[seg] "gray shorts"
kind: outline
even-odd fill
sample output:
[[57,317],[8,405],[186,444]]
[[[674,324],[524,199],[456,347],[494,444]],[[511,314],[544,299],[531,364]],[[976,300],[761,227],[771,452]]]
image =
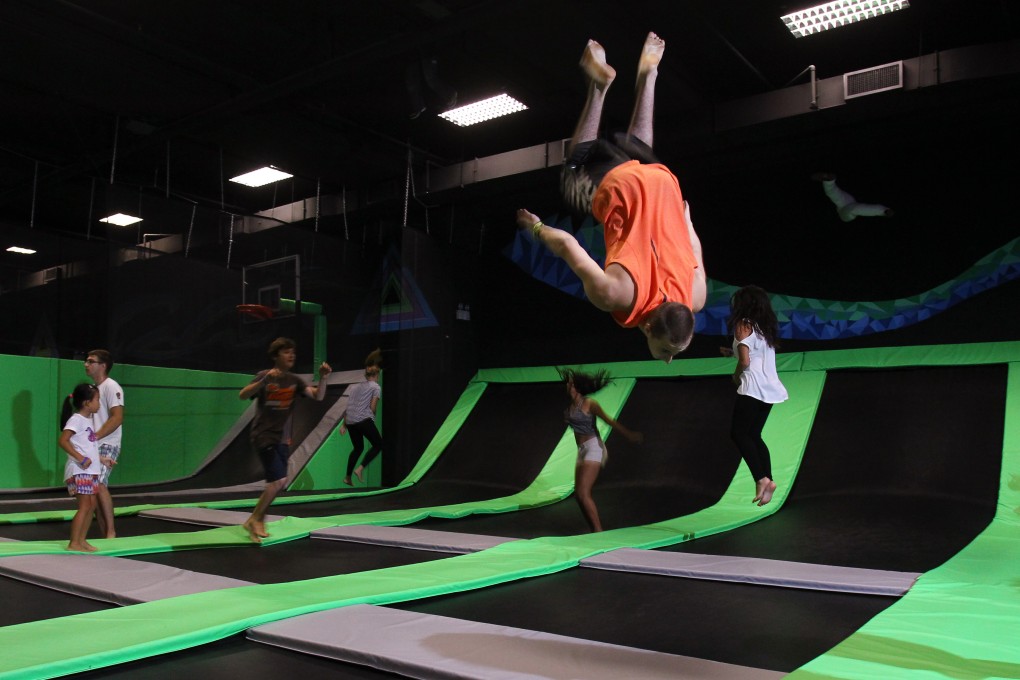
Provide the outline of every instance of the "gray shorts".
[[600,437],[593,437],[581,443],[578,447],[578,463],[591,462],[599,463],[604,467],[608,458],[608,453],[604,443]]
[[[113,445],[100,443],[99,450],[100,459],[105,457],[116,461],[119,455],[120,447]],[[101,465],[101,472],[98,476],[98,483],[107,487],[112,468],[105,465]]]

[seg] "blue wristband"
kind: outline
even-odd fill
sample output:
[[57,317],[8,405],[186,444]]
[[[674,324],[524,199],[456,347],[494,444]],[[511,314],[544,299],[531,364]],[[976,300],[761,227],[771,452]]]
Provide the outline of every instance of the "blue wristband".
[[87,469],[91,466],[92,462],[90,458],[86,456],[84,456],[81,461],[77,463],[83,470]]

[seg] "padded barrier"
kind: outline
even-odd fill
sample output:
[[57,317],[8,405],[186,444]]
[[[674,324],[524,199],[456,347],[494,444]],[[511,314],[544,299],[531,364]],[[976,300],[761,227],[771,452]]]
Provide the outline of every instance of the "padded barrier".
[[247,632],[250,639],[274,646],[371,667],[408,677],[431,680],[475,679],[480,680],[532,680],[536,678],[583,678],[587,680],[618,680],[622,678],[641,678],[645,680],[772,680],[784,677],[783,673],[509,627],[358,604],[256,627]]
[[718,581],[724,581],[783,587],[874,595],[899,596],[908,591],[920,574],[914,573],[853,568],[766,559],[628,549],[620,549],[582,560],[580,567]]
[[[223,527],[243,524],[252,513],[194,507],[184,507],[182,508],[162,508],[143,511],[138,514],[142,517],[205,526]],[[266,516],[266,522],[276,522],[285,518],[280,515],[271,514]]]
[[403,527],[385,527],[366,525],[362,526],[335,527],[311,532],[311,538],[343,541],[462,554],[483,550],[519,539],[442,531],[425,530]]
[[5,576],[52,589],[119,605],[128,605],[202,592],[253,584],[246,581],[143,562],[95,555],[67,554],[63,555],[32,555],[0,559],[0,574]]

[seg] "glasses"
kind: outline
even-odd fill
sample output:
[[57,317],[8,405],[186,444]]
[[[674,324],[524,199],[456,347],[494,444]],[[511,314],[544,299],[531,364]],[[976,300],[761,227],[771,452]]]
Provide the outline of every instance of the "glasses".
[[87,365],[102,363],[98,361],[91,359],[87,359],[83,362]]

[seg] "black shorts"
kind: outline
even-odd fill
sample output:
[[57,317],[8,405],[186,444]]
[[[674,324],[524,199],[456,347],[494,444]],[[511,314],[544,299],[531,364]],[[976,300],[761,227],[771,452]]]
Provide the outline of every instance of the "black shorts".
[[593,197],[599,185],[607,174],[615,167],[632,160],[647,164],[659,162],[650,147],[636,137],[617,133],[612,141],[601,139],[578,143],[564,162],[560,177],[560,191],[565,204],[576,216],[583,217],[591,214]]
[[285,443],[278,443],[261,447],[258,452],[259,457],[265,472],[265,480],[271,483],[287,477],[288,463],[290,453],[289,445]]
[[598,139],[577,144],[570,155],[564,161],[564,165],[571,170],[584,169],[596,187],[611,169],[627,161],[636,160],[645,164],[661,163],[651,148],[638,138],[631,135],[616,133],[612,140]]

